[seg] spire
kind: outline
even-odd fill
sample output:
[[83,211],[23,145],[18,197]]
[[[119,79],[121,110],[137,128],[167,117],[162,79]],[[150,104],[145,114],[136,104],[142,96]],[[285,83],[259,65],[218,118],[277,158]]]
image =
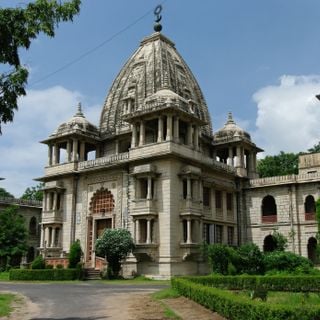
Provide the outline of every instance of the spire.
[[232,112],[228,112],[228,118],[226,124],[226,125],[229,124],[235,124],[235,121],[233,119]]
[[81,102],[79,102],[77,108],[77,113],[76,111],[75,117],[83,117],[83,118],[85,117],[82,111],[82,107]]
[[162,26],[159,22],[161,21],[162,17],[160,13],[161,13],[162,9],[162,5],[158,5],[154,10],[155,20],[154,31],[159,32],[162,30]]

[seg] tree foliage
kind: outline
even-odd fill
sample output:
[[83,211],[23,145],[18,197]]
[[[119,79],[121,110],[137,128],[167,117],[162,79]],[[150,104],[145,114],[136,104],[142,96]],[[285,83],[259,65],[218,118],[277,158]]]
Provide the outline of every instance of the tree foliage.
[[277,155],[271,156],[266,156],[265,158],[258,161],[257,170],[261,178],[264,177],[279,176],[283,175],[296,174],[298,173],[298,160],[299,154],[290,153],[286,153],[282,151]]
[[284,235],[279,232],[275,230],[274,230],[272,234],[273,239],[275,243],[275,251],[285,251],[287,249],[288,245],[288,240]]
[[21,199],[29,200],[33,200],[42,201],[43,199],[43,193],[42,189],[44,185],[43,183],[40,183],[36,186],[28,187],[24,192],[22,196],[21,195]]
[[14,196],[3,188],[0,188],[0,198],[14,198]]
[[319,142],[312,147],[313,148],[308,149],[308,153],[319,153],[320,151],[320,142]]
[[71,245],[70,250],[69,257],[68,255],[69,261],[69,268],[76,268],[78,263],[81,261],[81,257],[82,253],[80,242],[81,241],[77,240]]
[[29,3],[23,8],[0,8],[0,63],[7,72],[0,73],[0,134],[1,132],[1,123],[12,122],[14,115],[14,111],[18,109],[17,102],[18,97],[26,94],[25,89],[28,77],[28,69],[21,64],[19,53],[19,49],[27,49],[31,46],[31,41],[37,37],[39,33],[43,33],[50,37],[54,37],[56,28],[59,22],[64,21],[72,21],[74,15],[79,14],[81,0],[71,0],[66,2],[62,2],[57,0],[38,0]]
[[15,263],[13,258],[18,257],[25,253],[27,250],[27,232],[24,219],[18,212],[18,206],[10,206],[0,211],[0,262],[1,266],[8,266]]
[[106,257],[110,268],[112,269],[113,276],[118,277],[121,266],[121,262],[134,248],[134,244],[133,240],[129,231],[124,229],[106,229],[100,238],[96,242],[95,248],[98,256]]

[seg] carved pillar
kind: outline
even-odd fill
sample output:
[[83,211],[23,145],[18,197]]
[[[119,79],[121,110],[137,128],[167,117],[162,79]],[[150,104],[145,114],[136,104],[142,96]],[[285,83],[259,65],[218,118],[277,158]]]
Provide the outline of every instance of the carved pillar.
[[49,228],[46,226],[44,226],[44,247],[48,247],[49,245]]
[[192,243],[192,222],[190,218],[188,218],[187,221],[187,242],[185,243],[190,244]]
[[72,161],[77,161],[78,157],[78,141],[77,139],[73,139],[72,157]]
[[146,243],[149,244],[151,243],[151,219],[147,219],[147,234]]
[[233,155],[233,149],[234,148],[230,147],[228,149],[228,159],[227,164],[231,166],[234,166]]
[[58,196],[57,192],[54,192],[53,195],[53,210],[57,210],[57,200]]
[[69,139],[67,142],[67,151],[66,149],[67,155],[67,161],[70,162],[72,158],[72,153],[71,149],[72,150],[71,142]]
[[191,186],[192,188],[191,183],[191,178],[189,177],[187,177],[187,198],[189,201],[192,197]]
[[135,148],[136,146],[137,131],[137,127],[136,123],[133,123],[132,126],[132,137],[131,144],[131,148]]
[[152,198],[152,177],[150,176],[148,176],[147,183],[147,200],[151,200]]
[[159,116],[158,121],[158,133],[157,142],[162,142],[163,140],[163,117],[161,116]]
[[136,220],[136,243],[140,243],[140,221],[138,220]]
[[118,154],[119,152],[119,140],[116,140],[115,143],[115,153]]
[[59,146],[58,144],[54,144],[54,159],[53,164],[59,164],[60,160],[60,151]]
[[80,159],[78,160],[83,161],[85,160],[85,141],[81,141],[80,146]]
[[52,227],[51,242],[51,247],[55,247],[55,241],[56,231],[56,227]]
[[174,120],[174,141],[177,143],[179,143],[179,117],[175,117]]
[[170,115],[167,115],[167,128],[166,137],[166,141],[171,141],[172,139],[172,115],[168,114]]
[[43,248],[44,246],[44,228],[42,223],[41,225],[40,240],[40,247]]
[[197,151],[199,148],[199,129],[198,125],[196,125],[194,131],[194,146]]
[[192,136],[193,132],[191,131],[193,131],[192,124],[190,123],[188,124],[187,135],[187,143],[190,147],[192,144]]
[[143,146],[145,143],[145,124],[143,120],[141,120],[140,125],[140,131],[139,146]]
[[237,160],[236,167],[242,167],[242,156],[241,147],[239,146],[237,146],[236,151]]
[[50,143],[48,146],[48,165],[51,166],[52,164],[52,146]]

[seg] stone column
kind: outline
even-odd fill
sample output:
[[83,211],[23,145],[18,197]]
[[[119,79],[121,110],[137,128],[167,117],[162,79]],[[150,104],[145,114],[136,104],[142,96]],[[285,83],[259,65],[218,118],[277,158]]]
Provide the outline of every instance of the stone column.
[[172,139],[172,115],[168,114],[170,115],[167,115],[167,128],[166,137],[166,141],[171,141]]
[[199,233],[198,242],[201,243],[203,242],[203,221],[201,220],[199,220]]
[[59,150],[60,152],[58,144],[54,144],[54,159],[53,164],[59,164],[60,160],[59,157],[60,159],[59,154]]
[[41,225],[40,240],[40,247],[43,248],[44,246],[44,228],[42,223]]
[[67,142],[67,151],[66,149],[67,155],[67,162],[70,162],[72,158],[72,149],[71,142],[69,139]]
[[133,218],[133,239],[136,244],[137,240],[137,235],[136,231],[137,225],[136,227],[137,223],[137,220]]
[[187,242],[185,243],[190,244],[192,243],[192,229],[191,231],[192,226],[192,222],[190,218],[188,218],[187,221]]
[[140,222],[138,218],[136,221],[136,243],[140,243]]
[[227,199],[226,195],[226,191],[222,191],[221,194],[222,208],[222,212],[223,218],[226,222],[227,218],[227,205],[226,201]]
[[240,146],[237,146],[236,151],[237,160],[236,167],[242,167],[242,154]]
[[162,142],[163,140],[163,117],[161,116],[159,116],[158,121],[158,133],[157,142]]
[[188,124],[187,135],[187,145],[191,146],[192,144],[192,130],[193,132],[192,124],[190,123]]
[[187,177],[187,200],[190,200],[192,198],[191,187],[192,187],[191,184],[191,178],[189,177]]
[[198,183],[199,185],[199,193],[198,200],[201,201],[202,204],[203,198],[203,186],[202,179],[200,178]]
[[55,247],[55,241],[56,231],[56,227],[52,227],[51,242],[51,247]]
[[140,131],[139,146],[143,146],[145,143],[145,124],[143,120],[141,120],[140,125]]
[[147,183],[147,200],[152,200],[152,177],[150,176],[148,176]]
[[118,138],[115,142],[115,153],[118,154],[119,152],[119,142]]
[[194,146],[197,151],[199,148],[199,128],[196,124],[194,132]]
[[79,161],[84,161],[85,159],[85,141],[81,141],[80,146],[80,155],[79,159],[80,157]]
[[174,120],[174,141],[177,143],[179,143],[179,117],[175,117]]
[[78,157],[78,141],[77,139],[73,139],[72,157],[72,161],[77,161]]
[[151,219],[147,219],[147,234],[146,243],[149,244],[151,243]]
[[48,146],[48,165],[51,166],[52,164],[52,146],[50,143]]
[[54,192],[53,195],[53,210],[57,210],[57,199],[58,195],[57,192]]
[[131,144],[131,148],[135,148],[136,146],[137,130],[136,123],[133,123],[132,126],[132,137]]
[[45,247],[49,247],[49,228],[46,226],[44,226],[44,245]]
[[230,147],[228,149],[228,159],[227,164],[231,166],[234,166],[233,155],[233,149],[234,148]]

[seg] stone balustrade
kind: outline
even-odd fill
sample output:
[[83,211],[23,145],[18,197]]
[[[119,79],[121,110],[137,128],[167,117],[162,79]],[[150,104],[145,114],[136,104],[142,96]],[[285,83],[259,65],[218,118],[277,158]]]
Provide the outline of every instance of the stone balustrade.
[[7,204],[14,204],[22,206],[26,206],[37,207],[41,208],[42,206],[42,201],[32,200],[20,199],[8,197],[0,197],[0,203]]
[[127,152],[124,153],[114,154],[110,156],[98,158],[93,160],[84,161],[79,163],[78,170],[80,171],[92,168],[100,167],[102,166],[103,167],[110,164],[117,162],[117,163],[128,160],[129,158],[129,153]]
[[67,173],[75,171],[77,171],[78,167],[78,163],[76,162],[72,162],[68,163],[59,164],[51,166],[45,168],[45,175],[48,176],[54,175]]

